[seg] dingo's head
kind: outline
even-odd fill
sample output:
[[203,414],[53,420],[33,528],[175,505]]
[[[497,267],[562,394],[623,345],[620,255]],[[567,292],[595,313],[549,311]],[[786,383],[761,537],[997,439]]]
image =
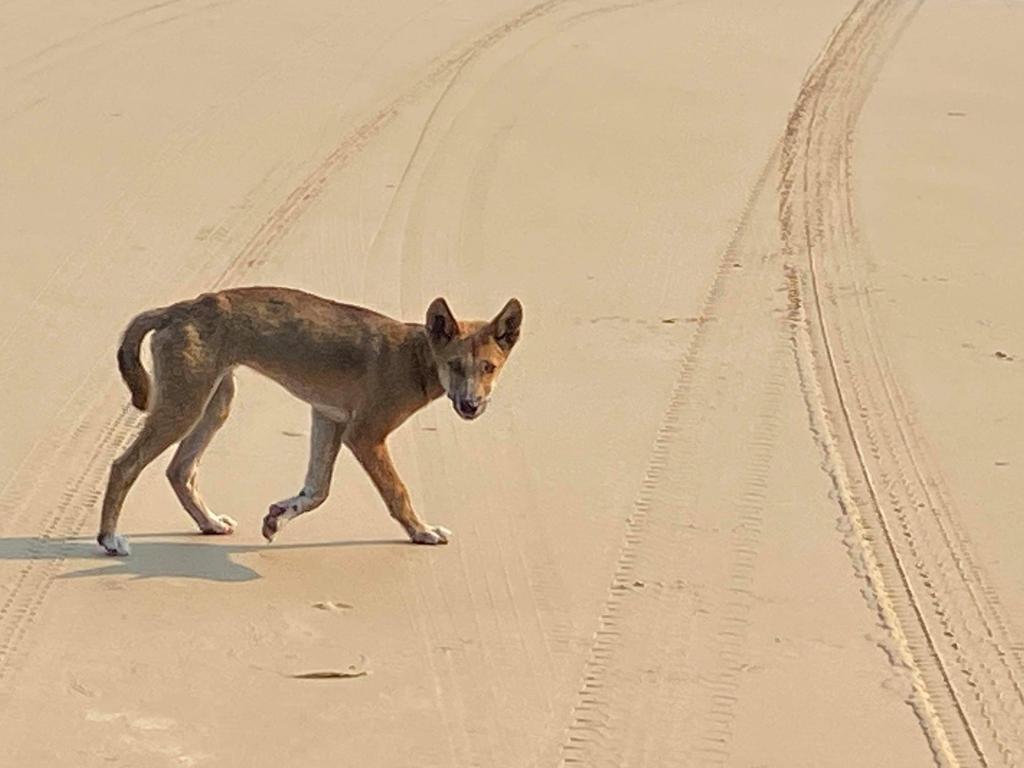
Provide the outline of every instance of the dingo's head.
[[519,336],[522,319],[522,307],[518,299],[511,299],[492,321],[457,322],[443,297],[431,302],[426,314],[426,328],[435,365],[440,382],[458,414],[464,419],[471,420],[482,414],[502,367]]

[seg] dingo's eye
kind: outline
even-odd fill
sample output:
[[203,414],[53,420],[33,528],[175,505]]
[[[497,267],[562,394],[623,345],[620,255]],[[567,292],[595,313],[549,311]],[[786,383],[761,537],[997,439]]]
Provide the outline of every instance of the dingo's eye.
[[488,361],[482,361],[482,369],[485,374],[490,374],[495,371],[496,367],[492,362]]

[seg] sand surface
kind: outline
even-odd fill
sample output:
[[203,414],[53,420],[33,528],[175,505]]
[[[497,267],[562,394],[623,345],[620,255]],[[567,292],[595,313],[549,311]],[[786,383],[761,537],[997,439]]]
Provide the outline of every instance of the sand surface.
[[[76,2],[7,2],[0,27],[0,357],[4,394],[0,484],[0,765],[9,766],[816,766],[1024,766],[1024,529],[1017,502],[1024,449],[1022,281],[1024,5],[996,2],[920,4],[895,0],[745,3],[445,2]],[[265,546],[258,530],[268,504],[297,492],[306,466],[309,410],[273,384],[243,370],[233,415],[205,457],[200,482],[211,507],[240,521],[233,537],[197,537],[156,462],[132,490],[121,520],[134,556],[105,559],[92,542],[108,466],[141,424],[114,367],[116,339],[133,314],[216,287],[287,284],[417,321],[440,293],[461,317],[489,317],[513,294],[525,304],[524,333],[486,417],[466,425],[442,402],[423,410],[392,437],[393,454],[422,516],[456,532],[447,548],[409,546],[350,455],[341,455],[330,500]],[[328,680],[295,676],[330,670],[365,674]]]

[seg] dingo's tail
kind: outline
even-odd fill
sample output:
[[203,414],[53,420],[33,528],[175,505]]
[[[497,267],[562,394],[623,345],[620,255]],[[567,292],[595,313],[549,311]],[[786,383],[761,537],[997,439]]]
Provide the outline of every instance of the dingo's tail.
[[140,314],[131,321],[124,333],[117,355],[118,368],[124,381],[131,392],[132,405],[145,412],[149,403],[149,395],[151,386],[150,377],[141,363],[140,348],[145,335],[164,326],[169,318],[168,308],[161,308]]

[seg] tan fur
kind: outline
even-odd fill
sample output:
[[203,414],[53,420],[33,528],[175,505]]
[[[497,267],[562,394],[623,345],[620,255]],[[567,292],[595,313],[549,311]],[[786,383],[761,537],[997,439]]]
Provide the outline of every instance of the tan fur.
[[[333,467],[341,446],[346,444],[369,475],[391,513],[415,543],[447,543],[448,530],[424,523],[417,515],[385,445],[387,436],[419,409],[446,393],[462,418],[474,418],[483,412],[495,380],[519,334],[523,308],[515,298],[490,322],[458,323],[442,298],[432,302],[424,325],[400,322],[372,311],[286,288],[255,287],[226,290],[141,314],[128,325],[116,357],[135,406],[149,413],[135,441],[112,464],[97,540],[109,554],[129,554],[128,542],[116,533],[118,517],[128,491],[143,469],[172,444],[180,443],[166,473],[182,505],[204,534],[232,533],[235,521],[209,512],[196,487],[197,466],[207,446],[227,418],[234,393],[233,369],[243,365],[263,373],[312,406],[311,449],[307,477],[298,495],[271,505],[262,530],[269,542],[288,520],[320,506],[328,495]],[[145,335],[152,331],[153,382],[141,364],[139,351]]]

